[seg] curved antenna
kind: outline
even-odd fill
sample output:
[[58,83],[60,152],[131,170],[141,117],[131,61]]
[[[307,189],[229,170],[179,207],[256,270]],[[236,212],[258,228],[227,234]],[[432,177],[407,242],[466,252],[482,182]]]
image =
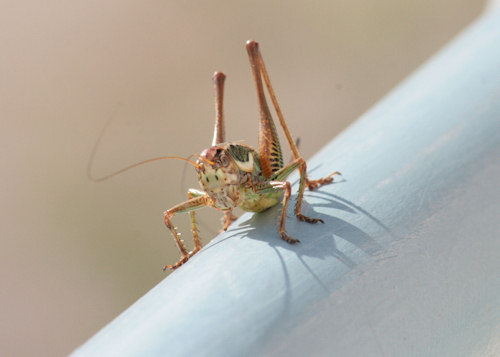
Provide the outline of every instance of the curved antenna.
[[92,148],[90,156],[88,161],[87,168],[86,173],[87,171],[87,177],[91,180],[95,182],[98,182],[98,180],[94,179],[91,173],[91,170],[93,165],[97,150],[106,131],[109,126],[114,119],[117,111],[118,109],[121,105],[121,103],[118,103],[113,110],[112,114],[106,122]]
[[86,172],[87,172],[87,177],[92,181],[96,182],[100,182],[122,173],[138,166],[148,163],[161,160],[168,159],[177,159],[186,161],[198,168],[200,166],[195,163],[187,159],[181,157],[167,156],[158,157],[142,161],[126,167],[107,175],[95,178],[92,174],[92,168],[96,154],[106,130],[114,119],[118,110],[122,103],[118,103],[115,107],[111,115],[105,124],[98,137],[92,149],[89,159]]
[[[186,192],[188,191],[186,183],[187,164],[187,162],[185,162],[183,166],[181,177],[179,183],[179,188],[180,186],[179,192],[179,196],[181,200],[184,200],[186,198],[185,193]],[[193,155],[191,155],[187,157],[187,159],[191,159]]]
[[[117,111],[121,104],[122,103],[118,103],[115,107],[110,117],[107,121],[102,130],[92,149],[88,163],[87,168],[87,176],[91,181],[96,182],[100,182],[108,179],[129,170],[139,166],[145,164],[161,160],[169,159],[173,159],[182,160],[191,164],[199,170],[199,165],[191,160],[182,157],[172,156],[163,156],[141,161],[126,167],[107,175],[100,177],[94,177],[91,172],[93,164],[98,148],[105,133],[107,129],[115,117]],[[189,158],[193,156],[199,157],[201,159],[214,166],[213,162],[199,155],[190,155]]]
[[161,160],[170,159],[176,159],[185,161],[191,164],[197,168],[199,168],[199,165],[192,161],[185,158],[172,156],[161,156],[163,157],[158,157],[142,161],[126,167],[107,175],[98,178],[92,177],[90,170],[90,166],[87,172],[87,175],[89,179],[95,182],[100,182],[108,179],[112,177],[120,174],[124,172],[137,167],[141,165]]

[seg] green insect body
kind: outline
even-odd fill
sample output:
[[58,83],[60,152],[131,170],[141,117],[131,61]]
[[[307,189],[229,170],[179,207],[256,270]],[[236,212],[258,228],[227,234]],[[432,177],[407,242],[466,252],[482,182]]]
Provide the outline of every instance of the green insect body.
[[[294,212],[297,219],[309,223],[324,222],[320,219],[307,217],[301,213],[303,195],[306,187],[312,190],[324,184],[332,183],[334,175],[339,173],[335,172],[326,177],[315,180],[308,179],[306,162],[301,156],[284,119],[262,58],[257,41],[247,41],[247,49],[258,97],[260,111],[259,130],[259,152],[248,145],[226,142],[222,106],[225,75],[221,72],[214,73],[214,82],[216,97],[216,121],[212,146],[201,153],[196,163],[192,163],[196,168],[201,190],[189,189],[188,200],[164,212],[164,222],[172,234],[181,253],[181,258],[177,263],[163,267],[166,269],[177,269],[201,249],[196,220],[195,209],[207,206],[213,207],[225,213],[223,229],[227,230],[229,224],[237,218],[232,215],[232,210],[237,207],[249,212],[261,212],[283,201],[278,232],[281,238],[291,244],[298,243],[297,239],[290,237],[285,231],[286,212],[291,195],[291,185],[286,179],[297,168],[300,174],[298,194]],[[189,211],[194,242],[194,249],[188,252],[171,220],[175,214]],[[265,96],[263,79],[282,128],[292,151],[292,161],[284,166],[282,152],[277,133]]]
[[[210,198],[210,205],[221,210],[227,210],[239,207],[246,211],[256,212],[260,212],[275,205],[279,202],[282,195],[282,191],[273,189],[269,192],[259,192],[255,189],[266,180],[263,175],[260,165],[260,158],[258,153],[252,148],[246,145],[226,143],[223,143],[205,150],[199,155],[203,158],[197,161],[198,166],[197,171],[200,184],[203,190]],[[207,164],[208,161],[214,164]]]

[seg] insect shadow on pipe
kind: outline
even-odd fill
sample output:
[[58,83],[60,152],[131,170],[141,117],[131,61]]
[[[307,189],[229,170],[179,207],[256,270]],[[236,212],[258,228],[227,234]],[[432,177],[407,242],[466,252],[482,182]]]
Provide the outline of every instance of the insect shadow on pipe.
[[[228,239],[233,239],[236,235],[241,239],[252,239],[264,241],[274,248],[279,247],[295,252],[299,256],[309,256],[319,258],[334,256],[345,265],[351,269],[357,264],[337,247],[335,240],[339,238],[350,243],[369,256],[375,256],[383,247],[368,234],[347,220],[324,214],[318,214],[325,222],[324,228],[319,231],[315,229],[310,229],[306,226],[300,230],[303,234],[301,244],[297,246],[292,246],[278,239],[274,239],[273,229],[275,221],[279,219],[279,211],[275,208],[268,211],[253,215],[248,219],[230,227],[226,236],[207,245],[205,250]],[[337,196],[337,200],[330,200],[328,207],[346,212],[350,214],[362,214],[384,229],[390,232],[384,224],[359,206],[350,207],[348,201]],[[316,203],[309,206],[313,209],[324,205]]]
[[[316,213],[316,215],[325,221],[325,225],[320,229],[311,229],[307,226],[301,229],[302,236],[300,246],[291,246],[277,239],[266,239],[267,235],[261,233],[261,227],[272,226],[274,222],[279,216],[278,210],[270,210],[269,212],[265,212],[258,215],[253,215],[249,220],[240,223],[249,229],[245,233],[248,238],[260,240],[265,240],[270,246],[280,246],[293,251],[301,255],[308,255],[320,258],[330,255],[332,251],[323,249],[326,247],[315,247],[324,236],[337,236],[347,241],[357,247],[362,251],[369,255],[374,255],[382,248],[375,240],[362,230],[346,220],[329,215]],[[352,214],[359,214],[349,207],[340,202],[333,202],[327,207],[339,209]],[[320,206],[320,204],[309,204],[310,207]],[[337,248],[332,247],[334,251]]]

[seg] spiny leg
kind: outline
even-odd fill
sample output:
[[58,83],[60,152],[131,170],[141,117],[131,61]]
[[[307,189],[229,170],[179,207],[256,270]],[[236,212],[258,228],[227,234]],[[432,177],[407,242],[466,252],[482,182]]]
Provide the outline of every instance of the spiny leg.
[[176,264],[172,265],[163,266],[163,270],[169,269],[173,270],[177,268],[184,263],[189,259],[189,255],[187,250],[184,245],[178,233],[176,227],[172,223],[170,219],[173,215],[166,211],[164,214],[164,222],[167,228],[169,229],[173,236],[176,244],[181,253],[181,258]]
[[288,205],[291,195],[291,184],[287,181],[283,183],[284,185],[284,190],[285,190],[283,199],[282,210],[280,220],[279,231],[281,238],[285,241],[290,244],[294,244],[299,242],[299,240],[295,238],[290,237],[285,231],[285,224],[286,216]]
[[295,210],[295,214],[298,219],[305,222],[309,223],[314,224],[319,222],[324,223],[323,219],[313,218],[306,216],[301,213],[302,204],[304,193],[306,186],[311,190],[313,190],[318,187],[333,182],[333,176],[336,174],[340,174],[339,172],[335,172],[324,178],[321,178],[317,180],[309,180],[307,174],[307,165],[305,161],[302,157],[297,158],[300,177],[299,182],[299,188]]
[[277,131],[270,112],[265,96],[264,88],[262,83],[261,62],[259,55],[258,44],[252,40],[247,43],[247,50],[254,80],[258,99],[260,116],[259,123],[259,135],[258,139],[261,168],[264,177],[269,178],[275,172],[283,168],[283,161],[282,152]]
[[288,205],[291,195],[291,184],[287,181],[271,181],[263,183],[261,187],[257,188],[257,192],[263,193],[266,192],[271,192],[277,189],[281,189],[284,190],[281,215],[280,217],[279,232],[281,238],[285,241],[290,244],[294,244],[300,242],[298,239],[291,237],[286,233],[285,228],[286,217]]
[[[259,76],[262,75],[268,91],[271,100],[292,152],[293,158],[295,159],[302,158],[298,149],[298,140],[294,141],[290,131],[285,120],[275,93],[271,83],[271,81],[261,54],[258,43],[254,41],[248,41],[246,46],[249,53],[252,66],[258,67]],[[341,173],[335,172],[326,177],[315,180],[309,180],[306,173],[307,169],[305,163],[299,167],[301,175],[305,175],[305,184],[311,191],[318,187],[333,182],[333,176]],[[300,201],[302,198],[299,192]]]
[[299,183],[299,187],[295,209],[295,214],[298,219],[305,222],[310,223],[317,223],[319,222],[324,223],[322,219],[311,218],[302,214],[301,210],[303,198],[307,178],[306,171],[307,169],[305,161],[301,156],[291,162],[287,165],[272,175],[270,179],[274,181],[282,181],[286,179],[295,169],[299,169],[300,178]]
[[[189,212],[208,205],[209,203],[207,195],[196,197],[194,197],[164,212],[164,222],[166,226],[170,231],[174,238],[175,242],[181,253],[181,259],[176,263],[172,265],[168,265],[163,268],[163,270],[169,269],[173,270],[176,269],[189,260],[189,258],[197,252],[201,247],[197,231],[196,222],[194,212],[191,212],[191,223],[195,247],[192,252],[188,252],[182,241],[176,228],[172,223],[171,218],[175,216],[178,213]],[[192,196],[191,191],[188,195]]]
[[298,219],[305,222],[309,223],[314,224],[319,222],[324,223],[323,219],[313,218],[306,216],[301,213],[302,205],[303,198],[307,180],[307,168],[305,160],[303,158],[299,158],[299,171],[300,175],[299,184],[299,189],[297,197],[297,200],[295,208],[295,214]]
[[301,157],[296,142],[294,141],[290,131],[288,128],[275,93],[271,83],[270,78],[267,71],[259,48],[259,44],[255,41],[247,41],[246,46],[252,66],[258,68],[258,75],[260,81],[260,75],[262,75],[268,91],[269,95],[278,117],[280,123],[282,127],[287,140],[292,151],[293,157],[295,159]]
[[[192,251],[188,253],[189,257],[190,257],[197,253],[201,248],[201,244],[198,232],[199,232],[197,226],[195,210],[193,210],[189,212],[190,216],[191,226],[191,231],[193,235],[194,245],[194,247]],[[190,190],[189,192],[188,190],[188,199],[191,199],[195,197],[202,197],[195,194]]]

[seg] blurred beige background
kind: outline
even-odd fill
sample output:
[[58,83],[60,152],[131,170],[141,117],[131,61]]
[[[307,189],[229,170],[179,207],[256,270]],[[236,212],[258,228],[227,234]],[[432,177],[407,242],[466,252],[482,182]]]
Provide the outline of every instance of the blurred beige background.
[[[3,0],[0,4],[0,102],[2,187],[1,192],[1,288],[0,356],[59,356],[68,354],[167,275],[160,268],[177,260],[178,252],[162,221],[162,211],[184,200],[186,187],[197,187],[191,166],[182,178],[182,162],[165,161],[142,167],[97,185],[87,180],[86,167],[93,145],[116,107],[116,117],[105,134],[95,160],[94,174],[100,176],[135,162],[160,155],[186,156],[206,148],[211,143],[214,118],[212,72],[222,69],[227,75],[225,104],[228,140],[244,140],[254,146],[257,141],[257,104],[244,44],[249,38],[260,41],[263,54],[291,130],[302,139],[302,151],[307,159],[480,14],[485,3],[477,0],[430,0],[418,1],[382,0],[286,1],[123,1],[48,2]],[[216,232],[220,215],[204,209],[201,235],[206,243]],[[188,243],[191,239],[185,216],[176,220]]]

